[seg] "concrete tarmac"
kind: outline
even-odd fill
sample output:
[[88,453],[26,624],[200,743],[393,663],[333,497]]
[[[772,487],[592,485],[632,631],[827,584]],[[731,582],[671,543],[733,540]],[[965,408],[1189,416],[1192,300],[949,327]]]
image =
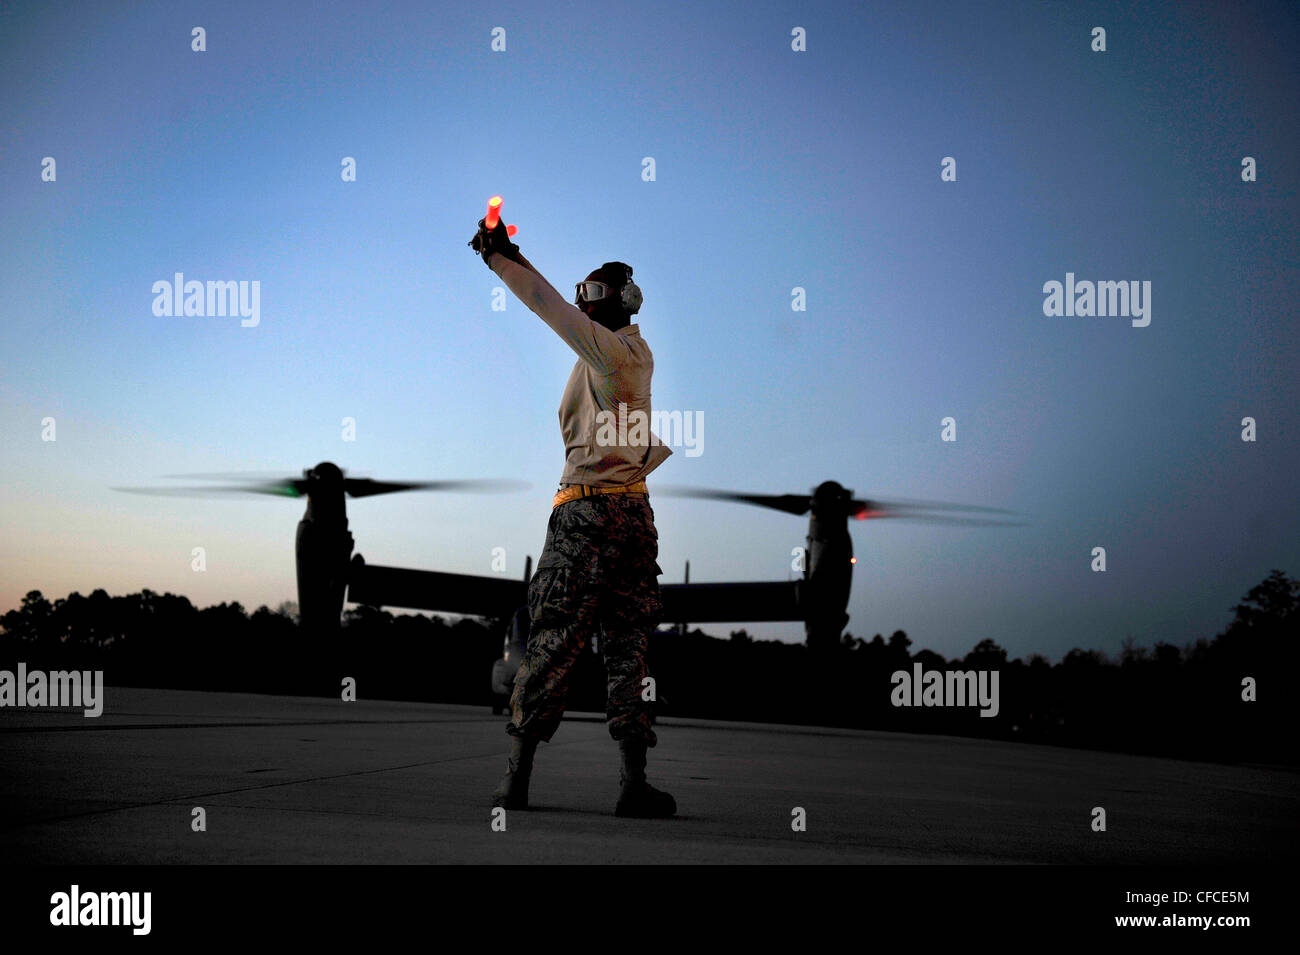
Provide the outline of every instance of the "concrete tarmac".
[[[507,813],[505,832],[492,831],[490,796],[505,767],[505,721],[484,707],[317,699],[109,687],[103,716],[88,720],[78,710],[0,709],[0,857],[9,863],[92,864],[147,863],[810,863],[1208,864],[1296,862],[1300,775],[1285,769],[1234,766],[949,737],[665,718],[649,762],[650,781],[677,797],[678,818],[652,821],[615,818],[619,757],[600,716],[575,714],[539,752],[532,787],[533,811]],[[1093,807],[1106,809],[1106,832],[1091,829]],[[190,828],[196,806],[206,811],[206,833]],[[796,807],[806,813],[806,832],[791,829]]]

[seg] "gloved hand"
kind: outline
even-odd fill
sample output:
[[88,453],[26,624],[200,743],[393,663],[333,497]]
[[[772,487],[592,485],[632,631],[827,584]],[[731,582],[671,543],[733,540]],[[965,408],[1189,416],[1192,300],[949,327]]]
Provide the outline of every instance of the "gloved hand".
[[485,227],[485,219],[480,219],[478,223],[479,227],[478,231],[468,244],[473,250],[481,255],[485,264],[488,264],[488,257],[492,254],[501,254],[514,261],[518,261],[517,256],[520,247],[510,241],[505,222],[499,222],[496,228],[489,230]]

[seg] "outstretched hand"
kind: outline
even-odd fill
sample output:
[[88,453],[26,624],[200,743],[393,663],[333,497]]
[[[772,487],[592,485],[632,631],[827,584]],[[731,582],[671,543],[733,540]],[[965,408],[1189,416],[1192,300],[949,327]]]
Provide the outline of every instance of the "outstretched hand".
[[518,261],[519,247],[510,241],[505,223],[500,221],[496,227],[490,230],[486,228],[485,219],[480,219],[478,223],[479,229],[468,244],[475,252],[481,255],[484,263],[488,265],[488,259],[491,254],[501,254],[514,261]]

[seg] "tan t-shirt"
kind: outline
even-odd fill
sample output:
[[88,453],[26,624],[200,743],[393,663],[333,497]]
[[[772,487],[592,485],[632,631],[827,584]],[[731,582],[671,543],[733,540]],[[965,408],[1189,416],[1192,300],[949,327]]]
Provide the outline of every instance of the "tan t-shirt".
[[606,486],[629,484],[642,480],[673,453],[650,429],[653,356],[634,323],[614,332],[594,321],[557,292],[541,275],[497,253],[490,257],[488,265],[523,303],[538,315],[572,348],[579,358],[568,379],[559,408],[560,427],[565,446],[566,460],[560,483]]

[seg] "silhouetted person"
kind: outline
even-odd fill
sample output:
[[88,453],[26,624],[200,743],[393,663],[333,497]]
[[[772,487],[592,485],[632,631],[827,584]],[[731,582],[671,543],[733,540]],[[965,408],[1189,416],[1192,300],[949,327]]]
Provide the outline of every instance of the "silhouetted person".
[[527,591],[531,630],[526,653],[514,681],[508,730],[512,737],[507,773],[494,795],[494,805],[512,809],[527,809],[528,786],[538,740],[550,740],[562,719],[573,666],[590,639],[597,634],[608,677],[607,726],[622,755],[621,788],[615,811],[620,816],[665,817],[675,814],[674,797],[650,786],[645,779],[646,750],[656,744],[651,701],[647,699],[647,644],[662,616],[657,563],[657,533],[644,479],[672,453],[649,432],[653,355],[631,319],[643,301],[629,265],[608,261],[576,286],[575,304],[569,304],[509,241],[504,223],[489,231],[483,223],[470,244],[519,299],[547,323],[579,356],[560,400],[559,420],[567,457],[548,526],[544,549]]

